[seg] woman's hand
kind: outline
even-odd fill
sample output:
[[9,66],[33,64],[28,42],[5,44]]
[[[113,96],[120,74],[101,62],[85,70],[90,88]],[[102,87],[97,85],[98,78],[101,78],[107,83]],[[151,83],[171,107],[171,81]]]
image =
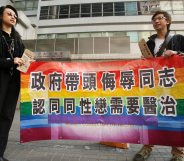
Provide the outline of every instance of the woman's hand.
[[17,64],[19,66],[24,65],[24,62],[22,58],[15,57],[14,60],[14,64]]

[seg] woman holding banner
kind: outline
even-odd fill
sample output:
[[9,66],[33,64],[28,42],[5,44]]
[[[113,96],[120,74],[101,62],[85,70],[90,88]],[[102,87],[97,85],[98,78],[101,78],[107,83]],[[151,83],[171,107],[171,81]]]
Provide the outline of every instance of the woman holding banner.
[[19,94],[20,88],[20,73],[16,68],[17,66],[22,65],[24,63],[21,57],[24,51],[24,46],[22,43],[21,38],[19,34],[15,29],[14,27],[17,23],[18,19],[18,14],[15,8],[9,5],[5,6],[0,7],[0,161],[8,161],[8,160],[4,158],[4,153],[7,145],[8,139],[9,131],[11,127],[14,115]]
[[[175,35],[173,36],[169,35],[169,33],[171,22],[171,18],[170,14],[164,11],[160,10],[161,11],[156,11],[152,17],[152,23],[154,28],[156,32],[156,34],[152,35],[147,42],[148,47],[150,50],[154,58],[155,57],[163,56],[165,57],[169,57],[175,54],[177,54],[184,58],[184,36],[180,35]],[[154,145],[144,145],[140,151],[134,156],[133,160],[136,161],[143,161],[147,159],[151,153],[153,146]],[[184,161],[184,147],[172,147],[171,154],[172,152],[172,157],[170,161]],[[146,59],[144,58],[146,57],[142,56],[143,59]]]

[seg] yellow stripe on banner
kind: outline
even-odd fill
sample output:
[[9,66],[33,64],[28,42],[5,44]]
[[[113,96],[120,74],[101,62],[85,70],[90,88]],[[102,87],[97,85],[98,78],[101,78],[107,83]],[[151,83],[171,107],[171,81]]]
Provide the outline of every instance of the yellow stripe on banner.
[[48,92],[44,91],[33,91],[29,89],[25,88],[22,88],[21,91],[21,102],[30,102],[34,99],[40,98],[47,99],[48,99]]
[[114,91],[110,91],[110,90],[103,91],[100,89],[94,92],[94,91],[79,90],[76,92],[69,92],[65,90],[60,91],[60,92],[34,91],[31,90],[26,88],[22,88],[21,91],[21,101],[24,102],[29,102],[34,99],[42,98],[46,99],[51,98],[64,98],[62,97],[75,98],[86,97],[90,98],[103,97],[120,96],[124,97],[129,96],[154,96],[159,97],[162,95],[170,95],[174,97],[176,99],[183,99],[184,97],[184,84],[176,84],[174,87],[170,88],[162,88],[157,86],[152,89],[146,87],[143,89],[141,89],[137,87],[133,87],[133,89],[128,91],[127,90],[123,90],[123,88],[119,88]]

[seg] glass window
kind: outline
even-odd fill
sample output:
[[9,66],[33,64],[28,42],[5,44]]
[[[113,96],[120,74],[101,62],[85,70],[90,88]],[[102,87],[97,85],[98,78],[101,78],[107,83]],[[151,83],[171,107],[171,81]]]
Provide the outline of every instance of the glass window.
[[81,4],[81,17],[90,17],[91,13],[91,4]]
[[179,0],[177,1],[172,1],[173,13],[174,14],[184,14],[184,1]]
[[103,16],[113,16],[113,3],[103,3]]
[[67,37],[67,35],[65,34],[56,34],[56,38],[59,39],[66,39]]
[[96,32],[92,33],[91,32],[91,37],[102,37],[102,33],[100,32],[94,33]]
[[34,9],[38,9],[38,0],[34,2],[34,7],[33,5]]
[[37,39],[33,39],[35,40],[23,40],[23,44],[26,46],[24,47],[34,52],[37,50],[35,50],[36,48],[36,43]]
[[105,54],[109,53],[109,46],[110,48],[109,43],[109,38],[107,37],[98,37],[94,38],[94,54]]
[[138,2],[138,13],[139,15],[143,15],[150,14],[150,7],[149,2],[143,1],[145,2],[141,1],[143,2]]
[[153,11],[158,10],[160,6],[160,1],[155,0],[153,1],[144,1],[138,2],[138,14],[141,15],[145,15],[149,14]]
[[115,11],[114,15],[116,16],[120,16],[125,15],[125,11],[124,2],[115,2],[114,5],[114,11],[115,9],[114,13]]
[[49,17],[48,15],[49,19],[54,19],[58,18],[58,6],[49,6]]
[[170,13],[172,13],[171,2],[167,1],[160,1],[160,5],[161,9],[166,11]]
[[59,17],[60,19],[65,18],[69,18],[69,5],[62,5],[64,6],[60,6],[59,15]]
[[139,32],[139,40],[143,38],[147,41],[148,39],[149,36],[150,38],[150,32]]
[[42,39],[38,40],[37,39],[36,50],[37,51],[49,52],[54,51],[54,45],[55,47],[54,43],[56,42],[50,39],[46,39],[40,40]]
[[55,38],[55,34],[40,34],[39,36],[38,34],[38,39],[54,39]]
[[78,38],[79,37],[78,33],[69,33],[71,34],[67,34],[67,38]]
[[70,8],[70,18],[75,18],[79,17],[80,7],[80,5],[78,4],[74,4],[76,5],[71,5]]
[[49,6],[43,6],[42,8],[41,6],[40,16],[40,20],[47,19],[48,19],[48,16]]
[[138,42],[138,33],[136,32],[127,32],[127,36],[131,37],[130,38],[130,42]]
[[91,33],[79,33],[79,38],[87,37],[91,37],[90,34]]
[[38,7],[38,1],[40,0],[21,0],[23,1],[20,0],[19,1],[15,1],[14,4],[15,8],[18,10],[24,10],[22,11],[31,10],[36,10]]
[[102,16],[102,3],[96,3],[92,4],[92,16],[95,17]]
[[18,10],[25,10],[25,1],[16,1],[15,4],[15,8]]
[[126,32],[114,32],[113,35],[113,37],[122,37],[126,36]]
[[33,8],[34,4],[34,1],[26,1],[26,10],[33,10],[34,6]]
[[125,7],[126,15],[137,15],[137,11],[138,13],[137,8],[137,2],[125,2]]
[[38,37],[38,39],[47,39],[47,35],[45,34],[39,34]]
[[130,41],[129,37],[125,36],[123,37],[111,37],[110,40],[110,53],[112,54],[114,54],[127,53],[125,54],[130,53]]
[[102,32],[102,37],[113,37],[113,32]]
[[50,39],[54,39],[55,38],[55,34],[47,34],[47,38]]

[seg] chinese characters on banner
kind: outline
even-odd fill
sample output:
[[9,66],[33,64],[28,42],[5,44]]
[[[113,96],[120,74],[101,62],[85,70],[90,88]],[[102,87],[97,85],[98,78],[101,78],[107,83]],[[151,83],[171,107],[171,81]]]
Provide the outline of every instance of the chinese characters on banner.
[[[98,72],[94,73],[86,72],[81,74],[76,72],[68,72],[65,74],[56,72],[48,73],[48,77],[41,72],[34,72],[30,73],[31,86],[31,90],[39,91],[40,90],[44,91],[61,92],[62,90],[61,86],[64,82],[65,90],[71,92],[75,92],[79,91],[80,79],[82,79],[82,90],[94,91],[98,91],[97,82],[100,81],[102,87],[102,91],[110,90],[113,93],[116,89],[116,80],[120,87],[124,90],[131,90],[135,83],[134,71],[130,70],[129,71],[107,72]],[[49,98],[49,107],[45,107],[45,99],[38,98],[32,100],[32,115],[42,115],[48,113],[49,115],[53,114],[62,114],[64,115],[68,113],[72,115],[77,114],[76,107],[79,106],[80,109],[79,112],[80,115],[104,115],[108,113],[108,106],[110,115],[123,115],[123,108],[125,107],[126,112],[128,115],[139,114],[141,104],[138,96],[125,97],[126,104],[123,103],[123,97],[119,96],[113,96],[109,98],[109,104],[107,98],[101,97],[94,98],[94,104],[92,104],[92,100],[88,97],[80,97],[79,101],[79,105],[76,104],[76,98],[63,98],[63,110],[61,113],[60,102],[60,97],[56,98]],[[174,86],[177,81],[175,77],[175,68],[171,68],[163,67],[162,69],[157,71],[159,81],[158,86],[165,88],[169,88]],[[172,96],[166,95],[168,96],[160,96],[160,103],[162,107],[160,114],[164,116],[176,116],[176,100]],[[146,86],[151,89],[155,87],[154,74],[155,73],[154,69],[139,69],[138,72],[139,82],[139,86],[141,89]],[[146,116],[152,115],[157,116],[157,112],[158,104],[156,96],[143,96],[141,102],[142,100],[143,114]],[[100,73],[101,77],[99,80],[97,78],[98,73]],[[49,80],[47,85],[45,83],[46,77]],[[119,82],[116,77],[120,78]],[[92,107],[95,107],[93,112]],[[46,86],[49,86],[48,90]]]
[[[66,62],[34,62],[28,72],[21,75],[21,141],[24,142],[35,140],[56,139],[77,139],[86,140],[107,141],[152,144],[184,146],[182,140],[184,137],[184,127],[183,123],[184,119],[184,68],[184,64],[180,57],[176,56],[169,59],[160,58],[145,60],[118,61],[100,62],[74,62],[70,63]],[[162,140],[167,137],[169,141]],[[178,140],[174,139],[177,135]]]

